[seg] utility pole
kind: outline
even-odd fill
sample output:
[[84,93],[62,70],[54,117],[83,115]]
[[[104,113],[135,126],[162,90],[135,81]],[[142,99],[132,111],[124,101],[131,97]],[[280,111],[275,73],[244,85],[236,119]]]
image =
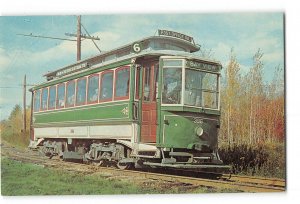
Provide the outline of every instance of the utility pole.
[[[23,36],[28,37],[45,38],[55,40],[75,41],[77,41],[77,61],[80,61],[81,59],[81,39],[87,39],[92,40],[92,41],[97,49],[101,54],[101,51],[97,45],[94,41],[95,40],[99,40],[101,39],[97,36],[98,37],[92,36],[90,35],[87,30],[81,23],[81,15],[77,16],[77,33],[75,34],[69,33],[65,33],[66,36],[76,37],[78,39],[68,39],[57,37],[46,36],[38,35],[33,35],[32,33],[28,34],[16,34]],[[82,35],[81,32],[81,28],[82,26],[84,30],[87,34]]]
[[26,136],[26,74],[24,75],[23,88],[23,112],[24,110],[23,115],[23,126],[24,136]]
[[81,59],[81,16],[79,16],[81,15],[77,16],[77,61],[80,61]]

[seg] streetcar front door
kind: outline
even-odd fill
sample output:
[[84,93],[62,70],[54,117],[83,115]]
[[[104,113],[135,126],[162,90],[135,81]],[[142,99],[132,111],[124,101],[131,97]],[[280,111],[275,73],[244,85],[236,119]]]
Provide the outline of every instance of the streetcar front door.
[[158,62],[150,62],[143,65],[143,72],[142,95],[141,97],[142,101],[141,134],[141,142],[146,143],[155,143],[156,141],[157,116],[156,94],[157,90],[158,72]]

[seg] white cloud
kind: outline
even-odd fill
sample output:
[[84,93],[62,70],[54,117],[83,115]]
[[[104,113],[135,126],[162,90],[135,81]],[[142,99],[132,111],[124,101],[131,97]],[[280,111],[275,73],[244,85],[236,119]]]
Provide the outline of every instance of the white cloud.
[[11,61],[11,60],[9,56],[6,51],[2,48],[0,48],[0,70],[1,72],[7,69]]
[[268,54],[268,53],[279,52],[283,52],[283,51],[282,45],[280,45],[279,39],[271,36],[266,33],[259,32],[252,35],[246,36],[248,37],[244,39],[240,39],[237,43],[236,42],[235,49],[239,56],[243,58],[248,57],[252,57],[258,49],[261,49],[263,53]]
[[[99,32],[92,33],[91,36],[99,36],[100,40],[101,41],[95,41],[95,42],[100,49],[102,51],[106,51],[111,49],[114,48],[120,44],[118,43],[121,37],[119,34],[111,32],[103,32],[99,31]],[[92,41],[93,40],[85,40],[83,41],[82,42],[82,51],[83,53],[87,53],[89,55],[94,55],[99,54],[99,52]]]
[[230,45],[223,42],[219,42],[221,43],[218,43],[216,47],[212,48],[213,54],[214,52],[214,57],[218,60],[222,61],[224,63],[226,61],[228,62],[230,50],[231,50],[232,46],[230,46]]
[[278,51],[273,52],[264,54],[263,58],[265,61],[272,62],[276,63],[277,62],[283,66],[284,60],[283,62],[284,56],[283,50],[282,52]]
[[[18,59],[16,59],[14,68],[21,67],[20,65],[30,66],[36,64],[46,64],[50,62],[66,58],[74,55],[74,60],[76,57],[76,42],[64,41],[57,45],[46,50],[34,52],[26,50],[18,50],[19,54]],[[102,36],[100,41],[95,41],[102,51],[111,49],[118,45],[116,44],[120,38],[119,34],[108,32],[98,32],[90,34],[96,36]],[[83,55],[89,56],[99,54],[99,52],[91,40],[83,40],[81,50]],[[0,70],[3,71],[7,69],[9,65],[11,60],[7,53],[2,49],[0,49]]]

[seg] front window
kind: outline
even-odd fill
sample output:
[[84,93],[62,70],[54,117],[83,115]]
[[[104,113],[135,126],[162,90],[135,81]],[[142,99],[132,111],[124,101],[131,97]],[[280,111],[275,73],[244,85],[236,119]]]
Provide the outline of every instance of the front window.
[[218,107],[218,94],[219,96],[218,88],[218,75],[216,74],[209,73],[191,69],[186,69],[185,80],[184,105],[185,104],[186,105],[200,107],[215,109],[219,108]]
[[219,74],[211,72],[212,68],[206,63],[191,64],[198,67],[192,69],[188,64],[186,68],[183,68],[183,64],[184,60],[178,59],[163,59],[162,88],[162,104],[169,105],[182,105],[194,107],[201,107],[209,109],[219,109]]
[[167,104],[181,104],[182,86],[182,60],[164,60],[163,77],[162,103]]

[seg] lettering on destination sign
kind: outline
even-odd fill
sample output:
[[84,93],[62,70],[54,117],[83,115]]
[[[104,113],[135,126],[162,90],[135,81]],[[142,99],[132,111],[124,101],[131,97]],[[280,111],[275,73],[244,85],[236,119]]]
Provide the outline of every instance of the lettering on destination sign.
[[194,41],[192,37],[176,32],[172,31],[164,30],[158,30],[158,33],[159,35],[168,36],[180,39],[187,41],[191,43],[194,43]]
[[76,65],[73,66],[57,72],[56,75],[58,77],[68,74],[73,72],[78,71],[85,68],[89,67],[89,65],[86,61],[86,63],[84,63]]
[[199,69],[208,70],[206,71],[211,71],[215,72],[220,71],[221,67],[220,65],[207,64],[205,63],[194,61],[186,61],[186,66],[192,68]]

